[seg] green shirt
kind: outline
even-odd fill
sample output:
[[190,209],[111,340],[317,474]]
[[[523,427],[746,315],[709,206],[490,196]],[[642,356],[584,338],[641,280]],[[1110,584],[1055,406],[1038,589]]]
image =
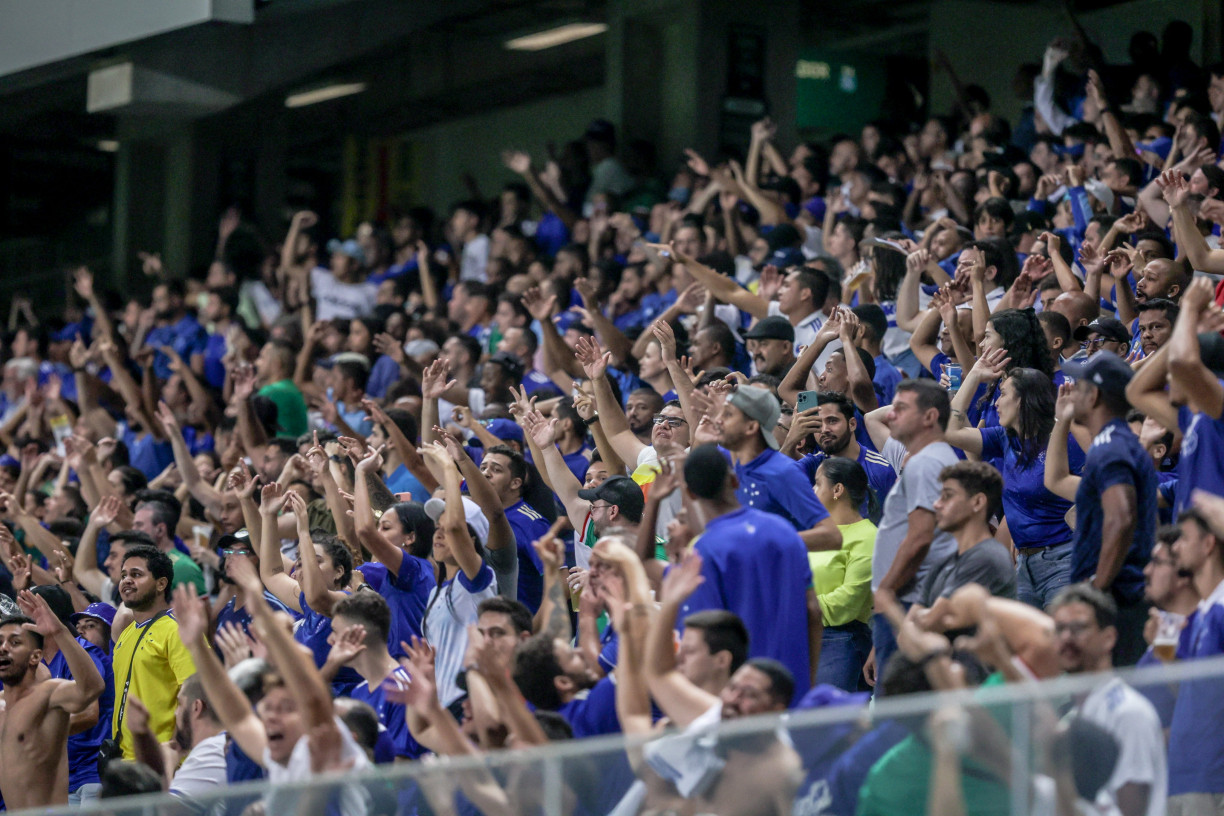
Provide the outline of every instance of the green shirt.
[[201,567],[197,564],[191,558],[180,551],[173,548],[167,553],[173,564],[173,573],[172,586],[176,587],[183,584],[191,584],[195,586],[198,595],[202,597],[207,593],[204,577]]
[[864,519],[852,524],[839,526],[842,536],[842,549],[808,553],[814,585],[822,611],[823,622],[827,626],[840,626],[856,620],[866,623],[870,620],[873,601],[871,585],[872,571],[872,558],[877,529],[871,521]]
[[258,391],[258,395],[268,397],[277,406],[277,423],[280,428],[276,436],[294,439],[308,432],[307,411],[305,400],[300,390],[291,380],[285,379],[265,386]]

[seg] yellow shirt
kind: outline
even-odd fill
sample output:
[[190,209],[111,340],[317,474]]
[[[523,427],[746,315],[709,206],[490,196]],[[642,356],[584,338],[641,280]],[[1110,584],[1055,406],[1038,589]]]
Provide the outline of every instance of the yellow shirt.
[[871,588],[872,568],[872,557],[877,529],[868,519],[851,524],[838,526],[842,534],[842,546],[840,550],[808,553],[814,585],[822,611],[825,626],[840,626],[856,620],[866,623],[870,620],[873,601]]
[[[139,698],[149,712],[151,730],[159,743],[172,740],[175,729],[175,711],[178,691],[183,681],[196,672],[190,653],[180,639],[177,622],[171,614],[165,614],[155,621],[129,625],[120,636],[113,653],[113,667],[116,698],[112,723],[113,733],[120,733],[119,704],[130,665],[132,669],[128,698]],[[121,734],[123,757],[130,760],[135,759],[132,737],[124,722]],[[140,642],[133,667],[133,654],[138,638]],[[148,632],[140,639],[141,631],[146,628]]]

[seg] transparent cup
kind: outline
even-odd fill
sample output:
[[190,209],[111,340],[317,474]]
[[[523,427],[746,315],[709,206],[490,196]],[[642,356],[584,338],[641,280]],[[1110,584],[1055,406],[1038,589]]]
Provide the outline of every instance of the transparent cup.
[[1185,621],[1185,616],[1174,613],[1158,611],[1159,619],[1156,635],[1153,641],[1153,651],[1157,658],[1164,662],[1174,662],[1181,631]]

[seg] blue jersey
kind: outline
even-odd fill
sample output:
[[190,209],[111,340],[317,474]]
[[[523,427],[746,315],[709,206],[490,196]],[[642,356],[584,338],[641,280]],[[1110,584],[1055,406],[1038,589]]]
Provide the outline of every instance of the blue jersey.
[[538,396],[542,399],[547,399],[552,396],[561,396],[560,390],[552,380],[545,374],[537,370],[531,369],[524,374],[521,383],[528,396]]
[[411,495],[411,500],[423,504],[432,496],[416,476],[412,474],[404,464],[400,464],[386,479],[386,485],[393,494],[401,494],[406,493]]
[[377,714],[381,725],[385,728],[393,743],[395,756],[411,759],[419,758],[425,751],[411,735],[406,720],[406,708],[405,704],[389,701],[386,697],[386,686],[391,685],[403,691],[412,681],[407,669],[398,665],[387,678],[375,688],[371,689],[367,681],[363,680],[350,694],[351,698],[369,704]]
[[706,609],[726,609],[740,616],[750,635],[749,656],[774,658],[786,665],[794,675],[796,699],[800,699],[810,687],[810,674],[806,593],[812,585],[812,575],[805,545],[790,523],[776,515],[749,507],[741,508],[711,520],[693,546],[702,559],[701,571],[705,580],[683,605],[679,619]]
[[737,498],[742,505],[782,517],[797,530],[810,530],[830,515],[811,489],[811,483],[798,463],[775,450],[768,448],[750,462],[737,464],[735,470],[738,479]]
[[[897,475],[889,461],[880,454],[860,445],[857,461],[867,474],[870,489],[876,498],[876,511],[873,515],[870,511],[870,497],[865,497],[859,511],[864,518],[868,518],[874,523],[878,523],[882,510],[883,501],[896,481]],[[814,486],[816,473],[820,466],[829,456],[822,451],[801,457],[798,463],[808,476],[810,482]]]
[[1158,518],[1159,524],[1170,524],[1174,522],[1173,509],[1176,503],[1176,496],[1179,480],[1176,472],[1158,471],[1157,475],[1159,496],[1164,499],[1167,506],[1158,510]]
[[384,398],[389,387],[400,379],[400,369],[395,360],[386,355],[380,355],[373,363],[365,390],[365,392],[369,397],[380,400]]
[[[103,742],[111,737],[115,692],[115,684],[110,655],[84,638],[76,637],[77,641],[85,650],[104,680],[105,688],[98,701],[99,715],[97,723],[83,732],[70,734],[67,741],[67,750],[69,773],[68,791],[74,791],[84,784],[100,782],[98,767],[98,754]],[[53,679],[74,679],[61,649],[47,665]]]
[[1178,410],[1178,427],[1184,435],[1176,471],[1180,487],[1177,492],[1172,516],[1175,520],[1181,512],[1189,508],[1191,492],[1195,487],[1216,495],[1224,495],[1224,422],[1200,412],[1194,412],[1182,405]]
[[873,378],[873,383],[880,406],[892,404],[896,388],[903,378],[902,373],[882,354],[875,358],[875,374]]
[[[1073,532],[1066,522],[1065,517],[1073,503],[1050,492],[1043,484],[1046,456],[1045,446],[1040,446],[1036,456],[1024,462],[1020,443],[1015,434],[1002,427],[980,429],[982,449],[981,459],[997,468],[1003,476],[1003,510],[1016,548],[1042,547],[1069,542]],[[1072,474],[1078,474],[1083,470],[1084,454],[1072,437],[1068,439],[1068,457]]]
[[[250,611],[245,606],[240,609],[236,608],[237,597],[230,599],[217,615],[216,622],[216,631],[220,631],[226,623],[232,623],[242,629],[244,633],[248,632],[252,618]],[[263,594],[265,600],[274,610],[286,613],[296,621],[302,616],[292,610],[269,591],[265,590]],[[215,646],[215,651],[220,655],[220,649]]]
[[[310,648],[317,667],[323,666],[332,648],[328,642],[332,633],[331,618],[312,609],[307,602],[304,594],[299,594],[299,603],[302,610],[302,618],[294,628],[294,640]],[[362,680],[353,668],[345,666],[340,668],[331,684],[333,696],[344,696]]]
[[426,560],[413,556],[405,552],[398,573],[393,575],[384,564],[369,561],[358,568],[368,584],[386,600],[391,611],[391,625],[388,636],[388,648],[392,655],[402,654],[400,641],[409,642],[411,634],[423,638],[421,622],[431,593],[437,585],[432,565]]
[[1071,580],[1077,582],[1089,580],[1096,573],[1100,555],[1104,515],[1101,502],[1103,494],[1114,485],[1130,485],[1135,489],[1136,500],[1134,533],[1123,564],[1112,585],[1115,592],[1127,601],[1138,600],[1142,595],[1144,581],[1142,570],[1150,558],[1155,536],[1157,481],[1155,467],[1124,419],[1115,419],[1107,423],[1096,436],[1087,454],[1075,501],[1077,520],[1073,541]]
[[517,599],[525,605],[534,613],[539,608],[543,594],[543,565],[533,546],[533,542],[546,534],[550,525],[544,517],[524,501],[520,499],[517,503],[506,509],[505,514],[514,533],[518,555],[519,569]]
[[172,375],[169,356],[160,350],[163,346],[169,346],[177,352],[184,362],[190,363],[192,356],[204,354],[208,339],[207,333],[194,316],[188,313],[176,323],[151,329],[145,340],[145,345],[156,350],[153,367],[154,372],[160,380],[168,380]]
[[[1185,680],[1180,685],[1169,734],[1168,767],[1170,796],[1186,793],[1224,793],[1224,686],[1218,678],[1208,677],[1198,680]],[[1224,653],[1224,584],[1222,582],[1189,618],[1181,634],[1177,652],[1178,660],[1217,657]]]
[[575,699],[561,706],[557,711],[570,725],[576,738],[619,733],[621,728],[617,714],[615,700],[616,687],[610,675],[601,679],[589,692],[585,698]]
[[173,449],[168,441],[159,442],[148,432],[137,432],[125,426],[121,439],[128,448],[130,464],[142,472],[150,482],[155,479],[173,462]]

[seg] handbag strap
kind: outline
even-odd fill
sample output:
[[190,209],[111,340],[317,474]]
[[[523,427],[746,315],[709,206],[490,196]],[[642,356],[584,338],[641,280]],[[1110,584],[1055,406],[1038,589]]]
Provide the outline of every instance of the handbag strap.
[[134,647],[118,708],[118,736],[121,736],[124,720],[125,707],[137,654],[140,644],[144,637],[151,629],[158,619],[168,614],[171,610],[163,610],[153,617],[146,626],[142,628]]

